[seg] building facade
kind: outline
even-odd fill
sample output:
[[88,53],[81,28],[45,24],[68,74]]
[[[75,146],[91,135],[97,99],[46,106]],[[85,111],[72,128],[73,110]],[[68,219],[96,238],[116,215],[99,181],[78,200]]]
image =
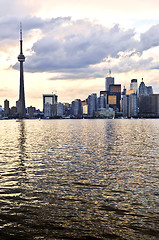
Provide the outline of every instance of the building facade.
[[57,116],[62,117],[64,116],[64,105],[60,102],[58,102],[56,106],[56,112],[57,110],[56,114]]
[[105,78],[105,90],[107,91],[111,90],[109,88],[109,86],[114,84],[114,77],[109,77],[111,76]]
[[3,116],[3,110],[1,104],[0,107],[0,120]]
[[82,107],[82,103],[80,99],[75,99],[77,100],[72,101],[71,108],[71,113],[72,117],[77,118],[81,118],[83,114]]
[[152,94],[150,95],[140,95],[139,98],[139,113],[140,117],[159,117],[159,94]]
[[97,109],[97,94],[95,93],[91,93],[93,94],[89,95],[87,100],[88,106],[88,117],[95,117],[95,112]]
[[43,112],[45,117],[54,117],[52,116],[56,115],[56,111],[54,105],[58,104],[57,103],[58,96],[54,94],[43,94]]
[[137,117],[138,115],[138,100],[137,93],[133,93],[135,94],[130,94],[129,97],[129,117]]
[[144,82],[143,83],[143,78],[141,84],[140,82],[139,91],[139,95],[148,95],[153,94],[153,91],[152,86],[146,86]]
[[98,110],[104,108],[108,107],[107,106],[107,95],[103,94],[101,94],[98,98],[97,104],[97,108]]
[[10,113],[9,102],[7,99],[4,101],[4,116],[7,117],[8,117]]
[[123,117],[129,118],[134,117],[138,117],[138,95],[136,91],[137,90],[126,90],[125,92],[125,88],[122,94],[122,102],[121,100],[122,107]]
[[108,98],[107,102],[109,106],[109,107],[113,108],[116,112],[120,112],[120,108],[121,94],[121,84],[112,84],[114,85],[110,85],[109,89],[110,87],[110,89],[108,93]]
[[63,103],[64,111],[64,116],[68,118],[69,116],[70,118],[71,110],[71,104],[69,103]]
[[98,118],[115,118],[115,112],[113,108],[111,108],[107,107],[109,108],[104,108],[98,109],[95,113],[95,117]]
[[35,116],[36,108],[32,106],[28,107],[27,108],[27,116],[30,118],[28,119],[33,119]]
[[137,79],[132,79],[130,85],[130,90],[133,90],[135,92],[133,93],[138,93],[138,84]]

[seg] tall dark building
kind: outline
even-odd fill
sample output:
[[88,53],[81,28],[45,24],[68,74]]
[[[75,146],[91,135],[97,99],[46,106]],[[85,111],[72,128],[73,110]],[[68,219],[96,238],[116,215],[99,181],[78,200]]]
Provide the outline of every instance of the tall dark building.
[[140,117],[157,117],[158,119],[159,115],[159,94],[150,94],[148,95],[140,95],[139,98],[139,113]]
[[121,92],[121,84],[110,84],[109,87],[109,91],[100,91],[100,96],[102,95],[106,96],[107,102],[107,103],[109,106],[109,107],[113,108],[116,112],[120,112],[120,108]]
[[96,93],[92,93],[92,94],[88,96],[88,101],[87,99],[88,107],[88,117],[94,117],[95,115],[96,110],[97,112],[97,94]]
[[110,88],[108,95],[108,99],[107,103],[108,103],[110,107],[112,107],[115,111],[120,112],[120,108],[121,92],[121,84],[113,84],[109,86],[109,90]]
[[82,110],[82,103],[80,99],[75,99],[77,100],[72,101],[71,113],[73,117],[77,118],[81,118],[83,113]]
[[18,61],[20,62],[20,81],[19,96],[19,100],[17,102],[17,110],[19,117],[20,118],[21,118],[25,117],[26,113],[25,106],[25,99],[24,86],[24,82],[23,67],[23,63],[25,60],[25,56],[23,55],[22,42],[23,44],[22,35],[22,26],[20,23],[20,53],[18,57]]
[[7,99],[4,101],[4,113],[5,117],[8,117],[9,113],[10,113],[9,102]]

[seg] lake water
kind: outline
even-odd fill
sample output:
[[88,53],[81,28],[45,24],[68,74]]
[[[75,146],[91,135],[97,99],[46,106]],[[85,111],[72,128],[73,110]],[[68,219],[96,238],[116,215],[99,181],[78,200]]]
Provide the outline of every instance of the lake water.
[[0,240],[39,240],[46,239],[51,240],[72,239],[76,240],[115,239],[140,240],[159,239],[159,119],[129,119],[88,120],[26,120],[19,122],[12,120],[6,120],[0,121]]

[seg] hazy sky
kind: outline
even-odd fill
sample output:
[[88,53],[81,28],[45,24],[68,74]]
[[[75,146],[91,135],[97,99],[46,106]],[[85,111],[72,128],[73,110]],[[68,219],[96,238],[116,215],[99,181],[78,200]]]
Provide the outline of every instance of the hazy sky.
[[159,93],[159,0],[135,0],[131,1],[125,0],[55,0],[0,0],[0,104],[1,106],[6,98],[10,101],[10,106],[14,105],[19,96],[19,62],[16,60],[19,53],[19,26],[21,21],[23,25],[23,52],[26,57],[26,61],[24,64],[25,73],[24,78],[25,82],[26,104],[28,106],[32,105],[42,109],[42,93],[58,93],[59,101],[66,102],[70,102],[76,98],[85,99],[90,94],[94,92],[99,95],[99,91],[105,89],[105,79],[110,68],[115,79],[115,82],[124,85],[128,88],[132,78],[137,78],[139,85],[142,77],[146,85],[152,85],[155,93]]

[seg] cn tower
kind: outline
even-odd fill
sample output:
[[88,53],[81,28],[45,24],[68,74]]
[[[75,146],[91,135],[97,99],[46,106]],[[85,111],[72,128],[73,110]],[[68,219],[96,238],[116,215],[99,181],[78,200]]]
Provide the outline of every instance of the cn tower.
[[19,115],[19,118],[24,118],[26,114],[25,105],[25,100],[24,83],[23,67],[23,63],[25,60],[25,56],[23,55],[22,42],[23,44],[22,35],[22,25],[20,22],[20,53],[18,57],[18,61],[20,62],[20,81],[19,96],[19,100],[17,102],[17,111]]

